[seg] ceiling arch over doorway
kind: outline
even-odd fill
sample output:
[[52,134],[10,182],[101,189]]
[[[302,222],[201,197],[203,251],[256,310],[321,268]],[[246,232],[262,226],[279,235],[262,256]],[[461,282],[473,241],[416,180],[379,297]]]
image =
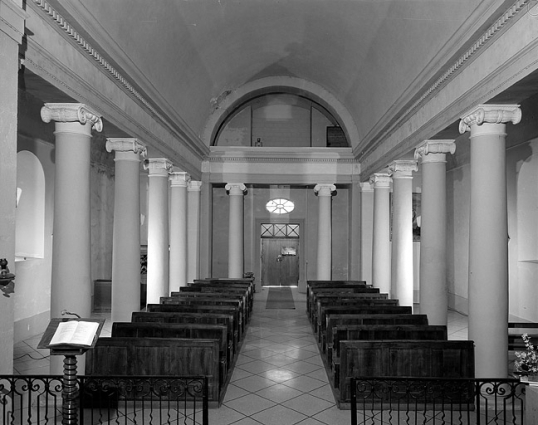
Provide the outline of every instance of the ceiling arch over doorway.
[[292,77],[267,77],[250,82],[234,90],[226,90],[219,97],[212,99],[212,111],[207,121],[201,138],[207,146],[211,146],[213,141],[217,134],[218,130],[230,114],[234,112],[236,108],[250,99],[268,93],[277,91],[300,95],[312,100],[325,108],[338,120],[351,146],[356,146],[359,141],[358,131],[353,118],[349,113],[346,107],[333,95],[321,86],[303,79]]

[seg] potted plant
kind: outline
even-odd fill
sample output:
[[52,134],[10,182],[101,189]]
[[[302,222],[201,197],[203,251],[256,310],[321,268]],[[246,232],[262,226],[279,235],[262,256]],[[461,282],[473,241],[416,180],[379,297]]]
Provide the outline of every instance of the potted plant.
[[529,381],[538,381],[538,352],[535,348],[533,344],[531,343],[529,335],[525,333],[522,337],[526,347],[526,351],[516,351],[515,354],[516,358],[515,363],[515,371],[517,375],[529,377],[528,378]]

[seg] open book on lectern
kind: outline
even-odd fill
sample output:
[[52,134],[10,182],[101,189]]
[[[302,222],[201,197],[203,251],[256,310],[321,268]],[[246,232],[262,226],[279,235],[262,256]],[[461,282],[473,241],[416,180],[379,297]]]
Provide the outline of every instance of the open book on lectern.
[[99,322],[70,320],[71,321],[60,322],[56,330],[49,343],[49,346],[62,345],[71,345],[91,347],[100,325]]

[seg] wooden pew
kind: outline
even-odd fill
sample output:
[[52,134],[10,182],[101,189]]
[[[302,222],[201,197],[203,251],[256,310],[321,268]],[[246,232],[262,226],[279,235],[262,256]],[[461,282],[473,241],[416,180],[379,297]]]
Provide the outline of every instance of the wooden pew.
[[164,297],[167,299],[171,298],[186,299],[198,299],[209,298],[219,300],[240,300],[240,307],[242,310],[242,314],[246,322],[248,322],[249,316],[249,312],[246,300],[246,294],[235,294],[227,292],[197,292],[182,291],[171,293],[170,297]]
[[135,323],[171,323],[221,325],[226,326],[227,330],[228,339],[232,341],[232,345],[234,356],[238,351],[238,344],[239,340],[237,324],[233,315],[220,313],[196,312],[188,311],[190,312],[132,312],[131,322]]
[[255,289],[255,286],[253,282],[249,283],[238,283],[226,282],[214,283],[211,281],[202,281],[196,280],[192,283],[188,284],[187,288],[198,287],[202,288],[211,287],[219,287],[223,289],[232,289],[230,288],[238,289],[242,289],[246,291],[250,306],[251,304],[252,306]]
[[307,313],[310,314],[312,309],[315,304],[316,297],[332,294],[333,295],[344,295],[353,293],[357,293],[362,294],[365,298],[367,297],[381,299],[388,299],[388,294],[384,293],[380,293],[378,289],[369,287],[367,291],[364,290],[364,286],[347,285],[345,286],[321,287],[316,288],[312,288],[309,293],[307,300]]
[[[309,300],[311,295],[312,288],[324,288],[352,286],[357,287],[371,287],[371,285],[367,285],[365,281],[344,281],[340,280],[338,281],[316,280],[308,280],[306,284],[306,299]],[[307,301],[307,309],[309,308]]]
[[135,376],[156,375],[179,376],[206,375],[209,380],[209,400],[214,401],[219,401],[220,392],[224,383],[220,382],[219,367],[219,342],[215,340],[170,338],[98,338],[94,348],[86,353],[86,374],[111,376],[118,375],[131,375]]
[[428,325],[428,320],[427,315],[423,314],[406,314],[332,314],[327,317],[326,341],[327,347],[327,353],[329,349],[334,350],[336,346],[334,339],[334,333],[335,328],[340,327],[344,328],[349,326],[370,325],[408,325],[406,324],[421,326]]
[[398,306],[400,301],[396,299],[380,298],[376,298],[368,296],[364,297],[365,294],[354,293],[352,294],[326,294],[315,297],[315,303],[312,308],[311,315],[311,321],[314,325],[314,329],[317,329],[316,325],[320,316],[322,307],[331,306],[343,306],[350,305],[348,306],[379,305],[387,305]]
[[350,402],[349,377],[424,377],[447,378],[474,378],[474,342],[470,341],[394,340],[392,341],[343,341],[339,344],[341,348],[340,359],[340,369],[339,402]]
[[223,325],[197,324],[192,324],[188,323],[184,324],[156,322],[115,322],[112,324],[111,337],[150,338],[185,338],[214,339],[219,342],[220,359],[220,376],[221,382],[225,382],[228,374],[228,369],[232,363],[234,354],[233,349],[233,341],[228,339],[228,331],[227,326]]
[[199,284],[191,284],[191,286],[181,287],[180,286],[179,291],[172,291],[170,296],[174,296],[176,294],[186,292],[193,293],[191,292],[202,293],[207,292],[209,293],[240,294],[244,296],[250,316],[252,311],[252,304],[253,300],[249,296],[249,292],[247,287],[243,285],[239,286],[231,285],[225,285]]
[[326,341],[327,317],[333,314],[412,314],[412,306],[397,306],[391,305],[385,306],[381,305],[379,306],[359,306],[355,307],[350,305],[338,306],[330,306],[322,306],[318,314],[318,340],[322,345],[323,351],[325,351]]
[[327,349],[327,361],[333,375],[334,386],[339,388],[340,352],[340,342],[346,341],[395,340],[447,340],[447,326],[431,325],[356,325],[354,326],[338,326],[333,329],[333,346],[332,350]]
[[[166,297],[160,297],[160,306],[187,306],[200,307],[204,306],[215,307],[227,307],[236,311],[238,323],[240,326],[240,339],[246,330],[246,319],[243,314],[243,307],[241,304],[240,300],[234,300],[222,298],[188,298]],[[164,309],[156,310],[153,304],[152,306],[153,310],[150,309],[148,304],[147,311],[165,311]]]

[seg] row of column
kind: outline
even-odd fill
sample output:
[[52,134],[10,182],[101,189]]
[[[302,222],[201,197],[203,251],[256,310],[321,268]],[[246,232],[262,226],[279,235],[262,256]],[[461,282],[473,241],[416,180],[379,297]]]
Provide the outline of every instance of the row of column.
[[[463,116],[460,123],[460,133],[470,132],[471,160],[471,184],[470,197],[468,294],[469,306],[469,339],[475,341],[475,358],[486,360],[476,362],[476,377],[506,378],[508,365],[507,339],[508,309],[508,238],[507,219],[505,122],[516,124],[521,120],[521,111],[517,105],[480,105]],[[447,325],[448,300],[446,266],[446,154],[456,152],[453,140],[427,140],[415,150],[415,160],[394,161],[385,171],[371,176],[370,181],[374,189],[374,215],[372,276],[373,284],[400,301],[402,305],[413,305],[413,250],[412,227],[412,172],[417,170],[416,160],[422,160],[421,244],[420,257],[420,311],[428,315],[430,324]],[[389,197],[391,182],[393,186],[392,230],[390,226],[390,204]]]
[[[96,112],[82,104],[45,104],[41,111],[43,122],[55,121],[55,132],[56,160],[54,224],[52,267],[51,317],[59,317],[64,310],[76,313],[83,317],[89,317],[91,313],[90,236],[90,147],[92,130],[102,131],[102,119]],[[173,164],[166,159],[145,159],[144,167],[149,173],[148,208],[148,260],[147,303],[158,303],[160,297],[169,295],[171,281],[175,289],[198,277],[199,264],[198,249],[199,241],[200,181],[192,181],[187,173],[173,170]],[[112,269],[112,321],[129,321],[132,311],[140,310],[140,162],[147,154],[146,146],[136,139],[124,138],[108,138],[106,145],[107,152],[115,152],[115,182]]]

